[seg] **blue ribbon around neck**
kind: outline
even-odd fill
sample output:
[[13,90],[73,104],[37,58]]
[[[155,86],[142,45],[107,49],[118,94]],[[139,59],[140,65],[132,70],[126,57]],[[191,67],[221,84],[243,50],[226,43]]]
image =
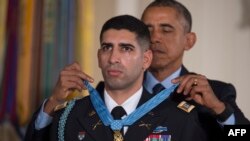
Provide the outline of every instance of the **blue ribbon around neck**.
[[84,81],[84,83],[88,90],[90,94],[90,98],[93,105],[97,113],[105,126],[110,126],[113,131],[120,130],[121,130],[123,126],[129,126],[131,125],[147,113],[153,109],[166,99],[169,97],[169,96],[174,90],[178,85],[174,85],[171,87],[162,91],[149,100],[145,103],[139,107],[125,118],[121,120],[114,120],[103,101],[100,96],[98,92],[86,81]]
[[[106,126],[110,126],[113,131],[118,130],[119,130],[124,126],[128,126],[132,124],[158,105],[163,101],[168,98],[171,92],[175,91],[173,90],[179,85],[174,85],[168,89],[166,89],[162,91],[158,94],[142,105],[129,115],[123,119],[121,120],[114,120],[113,118],[107,109],[103,101],[97,91],[86,81],[84,81],[84,83],[87,87],[90,94],[91,101],[99,116],[102,121]],[[75,104],[76,100],[77,99],[74,99],[69,102],[67,107],[65,109],[60,118],[58,128],[58,137],[59,141],[64,141],[64,137],[65,127],[67,120],[68,116],[70,113]]]

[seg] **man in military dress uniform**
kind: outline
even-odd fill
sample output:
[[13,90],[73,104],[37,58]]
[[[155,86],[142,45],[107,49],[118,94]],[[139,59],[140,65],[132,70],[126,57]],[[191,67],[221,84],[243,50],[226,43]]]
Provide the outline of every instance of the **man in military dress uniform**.
[[[52,94],[34,115],[26,134],[25,140],[40,141],[38,140],[54,141],[58,140],[63,141],[74,141],[78,140],[89,141],[120,141],[118,140],[131,141],[170,140],[179,141],[206,141],[206,135],[197,121],[198,115],[195,107],[184,101],[180,101],[179,95],[174,91],[175,85],[168,89],[163,90],[159,87],[156,95],[149,94],[142,84],[143,82],[144,73],[148,68],[152,60],[152,52],[149,48],[150,44],[150,34],[146,25],[139,20],[131,16],[125,15],[112,18],[103,25],[100,36],[100,48],[97,53],[99,66],[102,71],[104,82],[103,87],[98,87],[97,91],[92,88],[86,80],[86,75],[82,71],[79,64],[74,63],[64,68],[61,72],[57,83]],[[66,97],[75,89],[81,91],[86,85],[89,90],[90,95],[78,100],[72,100],[65,104]],[[88,81],[93,82],[90,78]]]

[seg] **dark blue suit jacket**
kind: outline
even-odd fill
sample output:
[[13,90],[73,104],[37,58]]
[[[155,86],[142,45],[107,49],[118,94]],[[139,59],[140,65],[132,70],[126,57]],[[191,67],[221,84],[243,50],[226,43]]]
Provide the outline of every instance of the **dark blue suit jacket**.
[[[212,88],[214,92],[218,99],[219,99],[223,102],[228,104],[232,107],[234,111],[235,121],[236,123],[234,124],[250,124],[249,120],[247,119],[239,108],[236,103],[236,91],[233,85],[228,83],[227,83],[220,81],[207,79]],[[206,132],[209,140],[214,141],[224,140],[223,139],[223,128],[218,122],[215,115],[210,110],[203,106],[201,106],[199,105],[194,102],[192,103],[196,105],[198,112],[199,118],[200,124],[201,122],[202,127]],[[182,75],[180,76],[191,73],[183,66],[182,66],[181,74],[179,75]]]

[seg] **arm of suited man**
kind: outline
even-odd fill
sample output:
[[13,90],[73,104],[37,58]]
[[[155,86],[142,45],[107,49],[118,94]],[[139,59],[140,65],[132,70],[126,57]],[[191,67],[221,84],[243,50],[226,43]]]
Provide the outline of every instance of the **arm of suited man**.
[[226,104],[227,104],[233,109],[233,113],[235,117],[235,124],[250,124],[249,120],[248,120],[238,106],[236,102],[236,92],[235,87],[231,84],[224,83],[219,81],[209,81],[210,84],[217,97],[223,102]]

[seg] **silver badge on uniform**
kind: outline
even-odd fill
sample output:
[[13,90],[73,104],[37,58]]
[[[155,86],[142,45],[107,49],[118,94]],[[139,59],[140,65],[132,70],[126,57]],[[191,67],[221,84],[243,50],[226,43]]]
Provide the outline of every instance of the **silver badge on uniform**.
[[84,139],[85,135],[85,132],[84,131],[80,131],[78,135],[78,138],[80,141]]

